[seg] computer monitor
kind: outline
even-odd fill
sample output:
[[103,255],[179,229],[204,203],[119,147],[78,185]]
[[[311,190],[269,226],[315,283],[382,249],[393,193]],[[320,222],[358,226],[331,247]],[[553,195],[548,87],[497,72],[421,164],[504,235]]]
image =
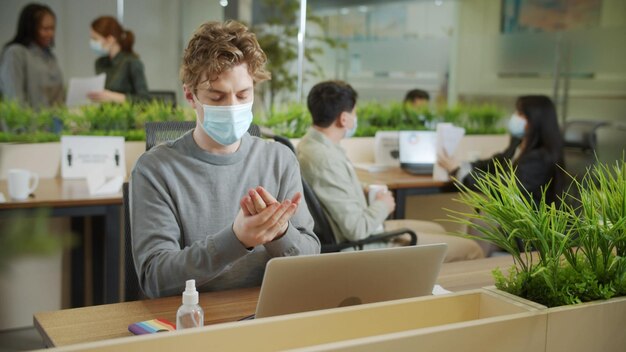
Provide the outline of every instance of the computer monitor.
[[437,158],[436,148],[437,134],[433,131],[399,131],[399,156],[401,168],[410,173],[424,175],[432,174],[434,165]]

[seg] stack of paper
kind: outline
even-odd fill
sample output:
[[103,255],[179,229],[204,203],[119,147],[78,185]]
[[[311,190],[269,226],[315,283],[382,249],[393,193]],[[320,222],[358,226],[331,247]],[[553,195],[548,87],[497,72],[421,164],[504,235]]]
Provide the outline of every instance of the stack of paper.
[[[437,155],[443,154],[445,152],[449,157],[453,157],[457,149],[459,144],[465,133],[465,128],[457,127],[450,123],[439,123],[436,128],[437,138],[436,149],[437,147]],[[449,181],[448,172],[437,164],[435,164],[433,170],[433,178],[438,181]]]

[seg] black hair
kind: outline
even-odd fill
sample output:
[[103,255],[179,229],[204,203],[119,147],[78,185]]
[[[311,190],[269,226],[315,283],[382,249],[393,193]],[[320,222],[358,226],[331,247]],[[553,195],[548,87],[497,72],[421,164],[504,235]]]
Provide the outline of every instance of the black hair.
[[555,168],[551,186],[552,190],[551,198],[558,196],[562,193],[564,186],[565,176],[562,170],[564,167],[564,158],[563,151],[564,143],[558,123],[556,109],[552,101],[549,97],[542,95],[530,95],[518,97],[516,107],[518,111],[526,116],[529,126],[526,131],[525,138],[525,145],[523,153],[526,153],[536,149],[543,149],[550,159],[550,163],[554,164]]
[[30,3],[23,8],[20,14],[18,22],[16,35],[12,40],[5,44],[5,48],[10,45],[15,44],[20,44],[24,46],[29,46],[32,42],[37,40],[38,32],[38,28],[44,16],[48,14],[56,18],[54,12],[46,5],[35,3]]
[[430,97],[429,93],[423,90],[419,89],[414,89],[407,92],[405,97],[404,99],[404,103],[411,102],[412,102],[417,99],[420,99],[429,101]]
[[342,81],[327,81],[321,82],[315,85],[308,94],[307,103],[308,108],[312,116],[313,125],[325,128],[330,126],[339,116],[343,112],[351,112],[355,107],[357,99],[357,92],[348,84]]

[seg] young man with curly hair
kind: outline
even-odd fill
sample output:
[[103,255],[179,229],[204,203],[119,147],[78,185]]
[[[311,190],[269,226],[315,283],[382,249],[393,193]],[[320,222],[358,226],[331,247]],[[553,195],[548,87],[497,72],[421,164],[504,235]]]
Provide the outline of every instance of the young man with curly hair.
[[180,72],[185,98],[196,112],[196,128],[178,139],[155,147],[141,156],[133,170],[131,184],[131,214],[133,253],[141,287],[148,296],[155,297],[178,294],[184,290],[186,280],[195,278],[199,291],[211,291],[261,285],[266,262],[273,257],[320,253],[319,241],[312,231],[313,221],[301,197],[302,187],[298,163],[292,152],[282,145],[253,137],[246,133],[252,121],[252,107],[255,84],[270,78],[265,68],[266,57],[253,34],[245,26],[233,21],[222,23],[210,22],[202,25],[194,34],[185,51]]

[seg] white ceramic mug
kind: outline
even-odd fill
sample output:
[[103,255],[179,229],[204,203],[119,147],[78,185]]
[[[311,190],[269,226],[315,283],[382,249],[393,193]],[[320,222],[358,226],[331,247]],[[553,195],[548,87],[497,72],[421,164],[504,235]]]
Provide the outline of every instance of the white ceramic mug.
[[369,185],[368,192],[368,201],[370,205],[376,200],[376,196],[378,192],[384,192],[388,191],[388,189],[387,185],[381,184],[371,184],[373,185]]
[[38,174],[22,169],[8,169],[8,175],[7,179],[8,183],[8,192],[10,197],[15,200],[23,200],[27,199],[30,194],[35,191],[38,185],[39,179]]

